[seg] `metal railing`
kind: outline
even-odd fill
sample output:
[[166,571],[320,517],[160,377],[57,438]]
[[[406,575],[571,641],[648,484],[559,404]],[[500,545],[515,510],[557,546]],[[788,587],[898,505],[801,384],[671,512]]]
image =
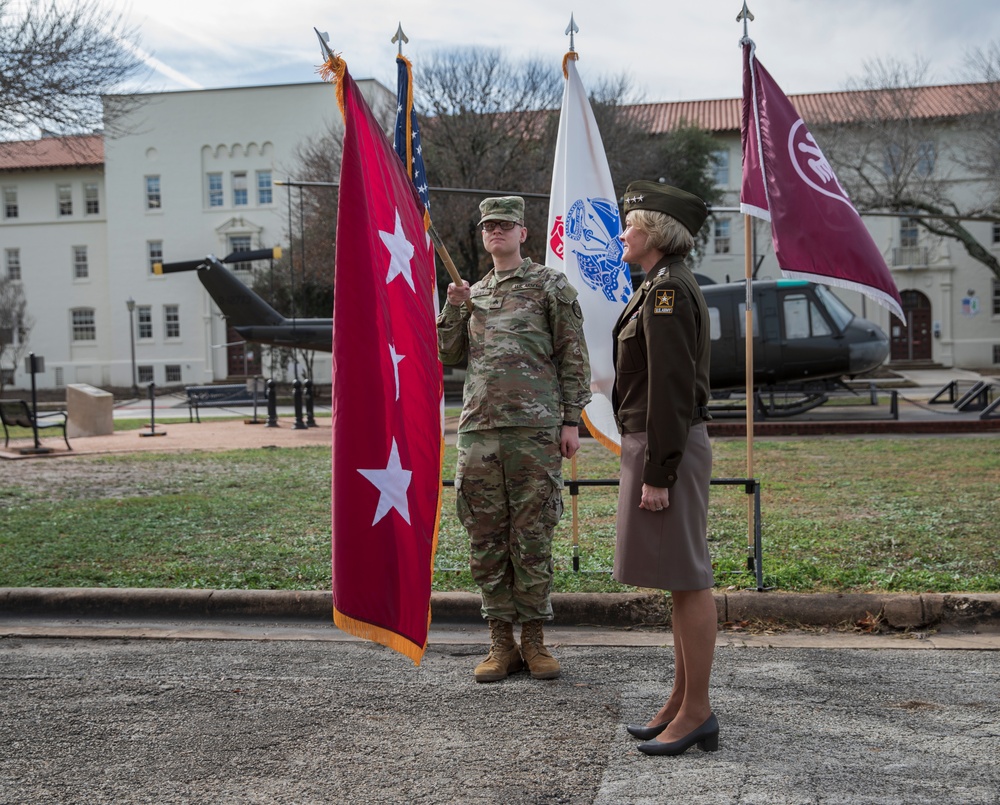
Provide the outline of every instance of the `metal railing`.
[[[752,544],[748,544],[747,571],[753,573],[758,591],[764,591],[762,558],[761,507],[761,483],[755,478],[714,478],[709,481],[711,486],[743,486],[745,494],[752,496],[753,516],[753,531]],[[564,484],[574,501],[583,487],[619,486],[619,479],[564,479]],[[573,569],[575,573],[580,573],[579,547],[574,537]],[[575,505],[573,508],[573,534],[577,533],[578,525]],[[444,479],[442,483],[446,487],[454,487],[454,479]]]

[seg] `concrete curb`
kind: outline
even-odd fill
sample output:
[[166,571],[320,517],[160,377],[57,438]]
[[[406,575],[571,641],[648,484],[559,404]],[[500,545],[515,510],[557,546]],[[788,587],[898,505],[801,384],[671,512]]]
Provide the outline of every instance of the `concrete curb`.
[[[292,619],[329,621],[332,617],[331,593],[319,591],[219,590],[113,588],[0,588],[0,616],[117,617],[179,617]],[[756,622],[816,626],[864,623],[899,629],[935,628],[944,625],[963,630],[1000,629],[1000,594],[808,594],[740,591],[714,594],[720,623]],[[552,595],[558,625],[622,627],[670,627],[670,596],[656,592],[611,594],[562,593]],[[431,595],[432,618],[439,622],[480,623],[480,596],[470,593],[435,593]]]

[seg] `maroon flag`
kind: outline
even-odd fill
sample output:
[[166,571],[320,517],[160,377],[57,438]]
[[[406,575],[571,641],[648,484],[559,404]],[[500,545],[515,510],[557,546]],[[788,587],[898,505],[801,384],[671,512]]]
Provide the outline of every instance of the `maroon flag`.
[[443,376],[437,353],[435,321],[435,267],[422,204],[398,157],[340,58],[332,55],[323,74],[335,82],[345,125],[338,208],[333,343],[332,446],[332,565],[334,622],[344,631],[395,649],[419,664],[425,650],[430,619],[430,592],[441,499]]
[[741,194],[741,212],[770,221],[775,254],[784,275],[864,293],[904,321],[899,293],[883,257],[810,132],[786,96],[755,57],[755,45],[747,40],[744,45],[742,128],[743,172]]

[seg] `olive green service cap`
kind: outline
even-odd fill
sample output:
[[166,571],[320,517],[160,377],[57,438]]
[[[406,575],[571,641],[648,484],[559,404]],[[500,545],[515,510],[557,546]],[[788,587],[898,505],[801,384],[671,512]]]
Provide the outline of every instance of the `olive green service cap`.
[[660,212],[675,218],[693,235],[697,234],[707,218],[708,210],[704,201],[699,197],[675,187],[647,180],[639,180],[629,184],[624,195],[624,208],[626,216],[631,210],[648,210]]
[[493,197],[484,199],[479,206],[481,217],[479,224],[489,220],[522,222],[524,218],[524,199],[515,195],[506,197]]

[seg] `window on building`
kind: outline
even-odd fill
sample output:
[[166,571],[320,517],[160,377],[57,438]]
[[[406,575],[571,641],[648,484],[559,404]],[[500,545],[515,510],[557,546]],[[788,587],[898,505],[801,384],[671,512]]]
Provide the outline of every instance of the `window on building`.
[[69,216],[73,214],[72,195],[72,189],[70,185],[57,185],[58,216]]
[[1000,364],[1000,344],[994,344],[993,347],[993,364]]
[[0,379],[5,386],[13,386],[15,381],[15,370],[10,368],[0,368]]
[[99,193],[99,189],[97,183],[88,183],[84,185],[84,192],[85,210],[86,214],[91,215],[99,214],[100,210]]
[[223,187],[223,178],[221,173],[209,173],[207,176],[207,181],[208,201],[209,207],[222,207],[224,204]]
[[1000,223],[993,222],[992,227],[992,243],[995,245],[1000,243]]
[[154,382],[154,367],[147,365],[141,365],[137,367],[137,383],[147,384],[147,385]]
[[152,306],[136,306],[137,318],[137,338],[140,340],[149,340],[153,338],[152,310]]
[[902,248],[914,248],[918,246],[919,235],[918,234],[918,225],[916,219],[910,218],[900,218],[900,244]]
[[73,252],[73,273],[74,279],[87,279],[89,275],[88,251],[86,246],[74,246],[72,250]]
[[72,337],[75,342],[96,340],[96,334],[95,313],[93,308],[79,308],[71,310],[72,322]]
[[149,175],[145,177],[145,188],[146,208],[151,210],[156,209],[161,209],[162,200],[161,197],[161,184],[159,175]]
[[273,196],[272,175],[271,171],[257,171],[257,201],[258,205],[270,205],[273,201]]
[[729,171],[730,155],[728,150],[720,150],[712,152],[713,168],[713,179],[716,186],[723,187],[728,187],[729,183]]
[[[252,240],[250,235],[235,235],[229,237],[229,253],[250,251],[252,248]],[[232,264],[233,271],[249,271],[253,268],[250,262],[240,262]]]
[[18,281],[22,279],[21,271],[20,248],[6,248],[4,258],[6,275],[9,280]]
[[164,305],[164,328],[165,338],[170,339],[176,339],[180,337],[180,330],[179,305]]
[[248,202],[247,173],[244,170],[240,172],[233,172],[232,177],[232,200],[233,206],[246,206]]
[[12,186],[3,187],[3,213],[5,219],[15,219],[19,217],[19,212],[17,188]]
[[182,380],[181,365],[165,365],[165,383],[180,383]]
[[147,241],[147,255],[149,270],[153,274],[155,263],[163,263],[163,242],[159,240]]
[[932,142],[921,142],[917,148],[915,171],[918,176],[925,177],[929,176],[933,173],[936,162],[936,145]]
[[1000,280],[994,279],[992,282],[992,315],[1000,316]]
[[716,254],[728,254],[731,249],[731,244],[730,219],[716,219],[714,223],[714,249]]

